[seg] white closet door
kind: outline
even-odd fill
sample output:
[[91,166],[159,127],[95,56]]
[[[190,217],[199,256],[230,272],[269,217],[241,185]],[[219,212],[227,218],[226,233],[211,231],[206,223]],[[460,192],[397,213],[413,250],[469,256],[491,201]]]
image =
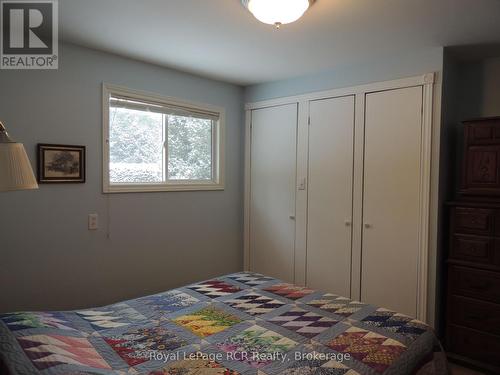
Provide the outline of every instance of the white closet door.
[[250,226],[250,264],[252,271],[261,273],[290,282],[294,282],[295,199],[297,111],[297,104],[291,104],[252,111],[251,159]]
[[354,114],[355,106],[354,96],[337,98],[320,100],[310,102],[309,151],[308,227],[307,232],[307,285],[312,288],[350,297],[351,267],[352,201]]
[[367,94],[366,98],[364,197],[363,222],[361,300],[384,307],[412,316],[416,316],[418,271],[420,189],[422,125],[422,86]]

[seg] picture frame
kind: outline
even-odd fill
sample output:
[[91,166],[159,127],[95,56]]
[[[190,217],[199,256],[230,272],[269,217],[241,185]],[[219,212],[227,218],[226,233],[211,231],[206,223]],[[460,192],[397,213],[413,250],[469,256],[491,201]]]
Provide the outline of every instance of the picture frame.
[[37,175],[38,183],[42,184],[59,183],[85,183],[86,179],[86,146],[70,145],[48,144],[37,144]]

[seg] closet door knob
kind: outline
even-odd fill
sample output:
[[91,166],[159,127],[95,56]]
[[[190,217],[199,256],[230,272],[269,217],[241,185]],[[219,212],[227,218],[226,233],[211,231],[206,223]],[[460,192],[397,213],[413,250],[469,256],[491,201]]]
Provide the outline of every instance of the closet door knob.
[[350,220],[345,220],[345,226],[350,227],[352,224]]
[[289,215],[289,219],[294,220],[295,220],[295,215]]
[[365,222],[364,227],[368,229],[373,227],[372,226],[372,225],[368,223],[366,223]]

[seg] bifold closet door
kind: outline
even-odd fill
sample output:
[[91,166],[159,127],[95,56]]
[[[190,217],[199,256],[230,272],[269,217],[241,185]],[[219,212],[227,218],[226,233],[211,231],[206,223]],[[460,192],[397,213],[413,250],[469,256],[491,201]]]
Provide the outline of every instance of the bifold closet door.
[[308,287],[350,297],[351,266],[352,206],[354,119],[355,103],[354,96],[310,101],[308,206],[306,278]]
[[295,206],[296,157],[296,141],[298,108],[297,104],[293,104],[254,110],[252,111],[251,124],[250,229],[250,266],[252,271],[261,273],[290,282],[294,282]]
[[422,98],[423,90],[421,86],[366,94],[363,220],[361,295],[362,301],[385,307],[412,316],[416,316],[417,300],[420,211],[421,144],[422,140]]

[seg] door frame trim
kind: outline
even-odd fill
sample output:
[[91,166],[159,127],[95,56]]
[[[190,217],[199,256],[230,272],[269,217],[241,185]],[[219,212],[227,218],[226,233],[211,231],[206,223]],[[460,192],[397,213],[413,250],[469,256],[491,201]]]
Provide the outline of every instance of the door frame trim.
[[[326,99],[351,95],[355,95],[355,148],[364,142],[364,126],[365,116],[363,102],[366,94],[376,92],[418,86],[423,87],[422,117],[421,173],[420,180],[420,214],[418,267],[417,302],[417,319],[426,322],[428,316],[433,320],[433,312],[428,312],[428,304],[429,250],[433,236],[430,226],[431,220],[431,204],[433,189],[437,189],[437,181],[433,187],[432,170],[432,157],[439,159],[437,155],[433,155],[434,88],[436,81],[436,73],[429,73],[407,78],[316,92],[250,103],[245,104],[244,198],[244,270],[248,271],[252,268],[249,242],[250,232],[251,139],[252,110],[291,104],[298,104],[298,121],[297,136],[307,137],[309,122],[309,101]],[[306,245],[307,226],[301,230],[296,228],[295,249],[295,283],[299,285],[305,285],[306,281],[305,268],[301,269],[306,258]],[[304,223],[307,215],[307,166],[297,160],[296,185],[298,186],[302,180],[306,178],[306,190],[296,190],[296,223]],[[353,196],[354,201],[353,224],[353,237],[352,256],[354,261],[361,257],[361,241],[355,240],[355,233],[361,233],[361,225],[362,213],[356,212],[362,210],[358,195],[363,192],[358,188]],[[358,270],[353,261],[351,273],[351,298],[359,300],[361,293],[361,287],[360,283],[361,269]],[[297,157],[307,151],[309,140],[297,138]],[[364,149],[355,150],[355,163],[358,167],[362,161],[362,155],[357,155],[364,153]],[[354,183],[359,185],[361,176],[355,176]]]

